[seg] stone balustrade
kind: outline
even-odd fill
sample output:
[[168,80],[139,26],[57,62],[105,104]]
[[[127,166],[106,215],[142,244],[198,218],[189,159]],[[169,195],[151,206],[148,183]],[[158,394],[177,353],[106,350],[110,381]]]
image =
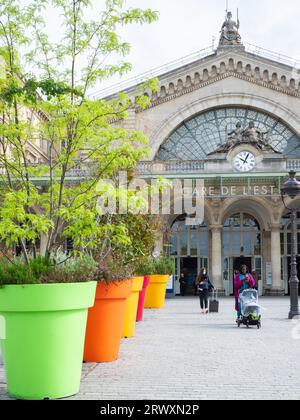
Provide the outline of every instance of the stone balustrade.
[[287,170],[299,170],[300,168],[300,159],[291,159],[287,160]]
[[205,162],[201,161],[143,161],[137,164],[137,172],[141,175],[162,174],[191,173],[197,173],[205,171]]

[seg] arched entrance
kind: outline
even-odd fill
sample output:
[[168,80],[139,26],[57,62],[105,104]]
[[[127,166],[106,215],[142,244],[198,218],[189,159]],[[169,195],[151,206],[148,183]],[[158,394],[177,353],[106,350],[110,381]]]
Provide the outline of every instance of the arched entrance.
[[262,272],[263,268],[262,259],[262,234],[260,225],[256,218],[245,212],[240,212],[234,214],[226,219],[223,228],[223,236],[222,240],[223,246],[223,272],[224,286],[226,295],[232,295],[234,291],[233,281],[234,275],[234,271],[240,269],[241,265],[245,264],[249,267],[250,271],[255,270],[257,274],[258,286],[261,295],[262,293]]
[[186,226],[186,215],[183,215],[176,218],[171,227],[170,253],[173,258],[174,256],[175,270],[175,294],[180,294],[180,289],[179,278],[181,273],[186,274],[189,283],[188,294],[194,294],[194,282],[201,268],[209,266],[209,231],[207,226],[204,222],[202,225],[192,226]]

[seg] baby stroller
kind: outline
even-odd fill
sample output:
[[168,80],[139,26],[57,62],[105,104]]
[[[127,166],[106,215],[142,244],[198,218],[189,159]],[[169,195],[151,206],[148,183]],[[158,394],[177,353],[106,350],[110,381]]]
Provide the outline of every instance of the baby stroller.
[[241,308],[241,316],[237,322],[238,327],[244,324],[248,328],[251,326],[256,326],[259,330],[261,327],[261,312],[260,307],[258,304],[258,291],[254,289],[245,289],[239,296],[239,304]]

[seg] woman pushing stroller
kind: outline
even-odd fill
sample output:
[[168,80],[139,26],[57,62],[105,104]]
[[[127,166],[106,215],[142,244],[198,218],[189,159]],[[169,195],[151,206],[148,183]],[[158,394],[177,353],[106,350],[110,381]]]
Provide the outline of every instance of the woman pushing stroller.
[[235,296],[235,309],[237,312],[237,323],[241,316],[241,308],[239,302],[239,296],[245,289],[252,288],[255,286],[255,281],[252,276],[249,272],[247,265],[243,265],[240,270],[240,272],[236,274],[234,278]]

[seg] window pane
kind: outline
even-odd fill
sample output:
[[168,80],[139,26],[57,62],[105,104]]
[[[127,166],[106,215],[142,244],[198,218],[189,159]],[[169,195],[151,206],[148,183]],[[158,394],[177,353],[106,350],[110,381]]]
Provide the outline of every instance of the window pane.
[[255,232],[254,245],[254,254],[256,255],[260,255],[261,253],[261,235],[260,233],[256,234]]
[[191,256],[197,256],[198,252],[197,245],[197,233],[196,229],[191,227],[190,234],[190,252]]
[[171,255],[177,255],[177,234],[173,235],[172,234],[171,243]]
[[187,234],[186,230],[183,230],[181,233],[180,243],[181,251],[181,255],[183,256],[187,256]]
[[231,237],[232,245],[232,254],[235,256],[240,256],[241,252],[241,237],[240,233],[237,233],[233,232]]
[[285,251],[284,250],[284,235],[285,234],[281,233],[281,253],[283,256]]
[[201,230],[200,235],[200,255],[203,256],[208,256],[208,232],[202,232]]
[[252,247],[251,245],[253,237],[252,233],[248,232],[244,232],[243,237],[244,242],[243,246],[244,250],[244,255],[252,255]]

